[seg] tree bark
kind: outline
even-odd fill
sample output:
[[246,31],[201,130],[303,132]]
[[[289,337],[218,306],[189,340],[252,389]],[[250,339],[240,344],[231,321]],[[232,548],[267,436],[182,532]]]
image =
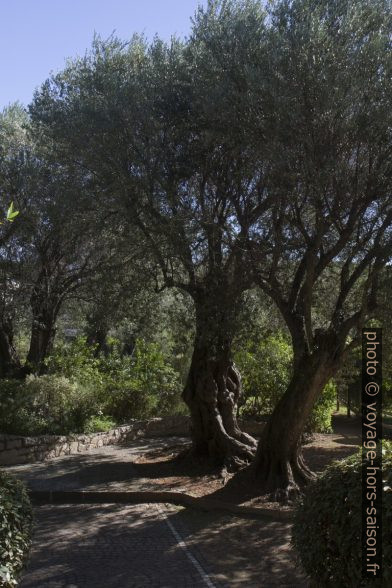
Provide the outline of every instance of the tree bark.
[[231,348],[233,328],[232,309],[225,308],[225,301],[220,300],[221,304],[214,304],[211,297],[206,296],[196,302],[196,333],[191,364],[183,394],[183,399],[189,408],[191,416],[192,452],[198,456],[208,458],[228,469],[235,469],[251,460],[255,454],[256,442],[253,438],[240,430],[237,421],[237,409],[239,397],[241,393],[241,378],[231,358]]
[[52,273],[44,266],[38,277],[32,292],[30,300],[32,315],[32,324],[29,350],[26,358],[25,371],[40,374],[45,371],[45,360],[52,350],[56,332],[56,323],[59,310],[63,300],[64,293],[58,287]]
[[16,377],[20,375],[21,367],[19,358],[13,343],[13,330],[12,321],[6,318],[0,319],[0,377],[4,378],[11,377]]
[[347,417],[350,418],[351,416],[351,395],[350,386],[348,386],[347,389]]
[[305,354],[300,361],[296,362],[291,380],[285,393],[277,405],[263,431],[259,443],[255,460],[252,467],[257,478],[261,481],[264,490],[271,492],[275,500],[286,501],[299,494],[301,486],[315,476],[304,463],[301,447],[301,438],[306,422],[317,399],[335,370],[332,349],[330,352],[316,351],[309,355]]
[[94,354],[95,358],[102,354],[106,357],[109,353],[109,347],[107,343],[107,336],[108,330],[106,329],[97,327],[96,329],[89,329],[87,340],[87,344],[91,346],[95,346]]
[[45,370],[45,360],[52,350],[56,332],[55,323],[55,317],[52,312],[37,317],[33,317],[29,349],[26,361],[26,372],[43,373]]

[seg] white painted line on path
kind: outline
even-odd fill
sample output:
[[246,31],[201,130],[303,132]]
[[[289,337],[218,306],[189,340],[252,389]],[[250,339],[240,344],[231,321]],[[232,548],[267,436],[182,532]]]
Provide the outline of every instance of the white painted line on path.
[[161,508],[159,504],[155,504],[160,515],[165,521],[175,538],[178,544],[184,551],[186,555],[198,572],[201,577],[208,588],[216,588],[215,584],[211,580],[208,574],[203,568],[200,563],[192,554],[189,548],[184,540],[178,532],[172,523],[169,519],[165,511]]

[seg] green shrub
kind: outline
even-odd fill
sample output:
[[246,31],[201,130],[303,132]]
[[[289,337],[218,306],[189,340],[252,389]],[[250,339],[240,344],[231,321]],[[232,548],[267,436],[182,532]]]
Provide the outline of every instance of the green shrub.
[[84,426],[84,433],[89,434],[97,432],[104,432],[108,431],[116,426],[116,422],[106,416],[102,415],[93,416],[88,419]]
[[69,343],[59,343],[55,348],[52,354],[47,361],[47,366],[49,374],[61,375],[77,385],[78,390],[83,389],[85,394],[95,398],[97,404],[101,401],[105,393],[105,377],[102,369],[103,359],[95,357],[95,346],[88,345],[85,337],[80,337]]
[[147,343],[142,340],[138,340],[132,357],[121,357],[114,353],[106,359],[103,368],[106,374],[105,388],[106,392],[106,399],[103,411],[119,422],[124,422],[132,418],[147,418],[153,416],[176,413],[180,398],[181,385],[178,373],[170,366],[158,344],[154,343]]
[[72,432],[83,432],[85,421],[99,411],[99,404],[92,390],[87,390],[63,376],[49,374],[40,377],[34,376],[27,377],[26,381],[0,380],[0,429],[3,433],[27,435],[56,434],[66,434]]
[[[362,586],[380,586],[381,582],[375,580],[365,581],[361,578],[362,567],[361,558],[361,528],[362,512],[361,455],[359,453],[344,460],[331,464],[319,478],[310,485],[302,502],[296,509],[292,537],[293,544],[297,550],[305,570],[317,583],[320,588],[358,588]],[[383,532],[382,537],[383,559],[383,586],[392,586],[392,546],[391,537],[392,515],[392,443],[383,441]]]
[[19,481],[0,470],[0,585],[4,588],[10,588],[17,585],[17,580],[25,561],[29,549],[32,526],[32,508],[27,493],[23,484]]
[[0,431],[4,433],[27,435],[85,433],[110,429],[117,423],[124,423],[134,418],[146,418],[178,413],[182,410],[180,377],[170,364],[159,345],[138,340],[132,357],[120,355],[114,344],[108,357],[94,357],[94,349],[87,345],[85,338],[81,338],[68,345],[59,345],[47,363],[48,373],[42,376],[28,376],[25,381],[11,380],[0,380]]
[[32,412],[32,400],[26,389],[19,380],[0,380],[0,430],[2,433],[15,434],[25,434],[27,435],[34,434],[37,429],[39,432],[45,423],[36,415]]
[[180,412],[181,401],[180,396],[181,388],[180,377],[170,364],[158,343],[148,343],[140,339],[136,341],[136,346],[132,356],[123,356],[119,351],[119,347],[113,338],[110,342],[110,353],[106,356],[94,357],[95,347],[87,345],[86,338],[82,337],[69,344],[59,345],[48,363],[49,372],[64,375],[93,402],[95,411],[92,416],[103,414],[119,423],[124,423],[133,418],[145,418]]
[[250,341],[235,353],[234,360],[241,374],[243,389],[242,405],[240,411],[241,416],[256,418],[262,415],[270,414],[285,391],[289,382],[292,362],[292,348],[283,335],[279,333],[275,335],[271,335],[256,343]]
[[[235,362],[241,373],[243,388],[242,404],[240,408],[240,416],[247,418],[258,418],[262,415],[266,416],[271,414],[277,403],[284,393],[290,381],[292,365],[292,346],[282,334],[278,333],[270,336],[256,343],[250,342],[242,349],[235,353]],[[331,419],[336,397],[336,387],[333,381],[330,381],[317,401],[305,428],[306,433],[318,432],[326,433],[331,431]]]
[[334,381],[330,380],[323,390],[323,392],[317,400],[313,408],[310,418],[309,418],[304,431],[310,433],[314,432],[323,433],[328,433],[332,432],[332,415],[336,402],[336,385]]

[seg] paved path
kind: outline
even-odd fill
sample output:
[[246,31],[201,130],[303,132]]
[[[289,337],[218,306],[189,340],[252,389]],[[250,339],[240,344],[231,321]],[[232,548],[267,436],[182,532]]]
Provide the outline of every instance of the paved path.
[[[199,554],[192,553],[177,530],[169,520],[170,509],[162,505],[137,505],[133,506],[111,505],[72,505],[68,506],[42,506],[35,509],[36,524],[30,561],[19,588],[134,588],[211,587],[219,585],[211,581]],[[132,459],[146,451],[172,443],[179,443],[178,438],[131,443],[126,446],[109,446],[88,452],[39,463],[16,466],[10,469],[27,483],[31,490],[106,490],[111,489],[141,490],[152,489],[149,480],[141,480],[132,464]]]
[[[35,512],[36,523],[30,560],[19,588],[238,588],[267,588],[272,587],[303,588],[307,585],[288,545],[290,525],[273,521],[265,522],[235,518],[217,513],[203,513],[166,505],[108,505],[51,505],[36,507]],[[70,456],[39,463],[14,466],[7,469],[21,478],[34,490],[157,490],[153,479],[140,478],[132,464],[136,456],[153,448],[181,443],[178,438],[140,440],[121,446],[109,446]]]
[[114,445],[93,449],[87,452],[58,458],[47,461],[8,467],[8,471],[23,479],[31,490],[126,490],[130,491],[151,490],[157,489],[153,479],[140,478],[132,463],[136,457],[155,448],[160,448],[186,443],[186,439],[169,437],[164,439],[157,439],[139,440],[122,445]]
[[113,505],[79,506],[51,506],[39,507],[36,512],[37,523],[31,560],[19,588],[163,588],[186,588],[214,586],[201,566],[200,558],[183,549],[156,505],[139,505],[124,507]]

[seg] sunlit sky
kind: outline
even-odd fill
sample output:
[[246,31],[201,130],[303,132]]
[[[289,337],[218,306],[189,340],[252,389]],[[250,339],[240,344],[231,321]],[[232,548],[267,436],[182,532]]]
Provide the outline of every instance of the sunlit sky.
[[189,33],[191,25],[190,19],[199,4],[205,5],[207,0],[0,0],[0,110],[5,106],[17,100],[26,105],[31,101],[34,91],[49,75],[51,71],[56,72],[64,67],[66,58],[84,54],[91,44],[95,32],[106,38],[114,31],[119,38],[129,39],[134,32],[143,33],[151,39],[156,32],[160,37],[168,40],[173,33],[183,37]]

